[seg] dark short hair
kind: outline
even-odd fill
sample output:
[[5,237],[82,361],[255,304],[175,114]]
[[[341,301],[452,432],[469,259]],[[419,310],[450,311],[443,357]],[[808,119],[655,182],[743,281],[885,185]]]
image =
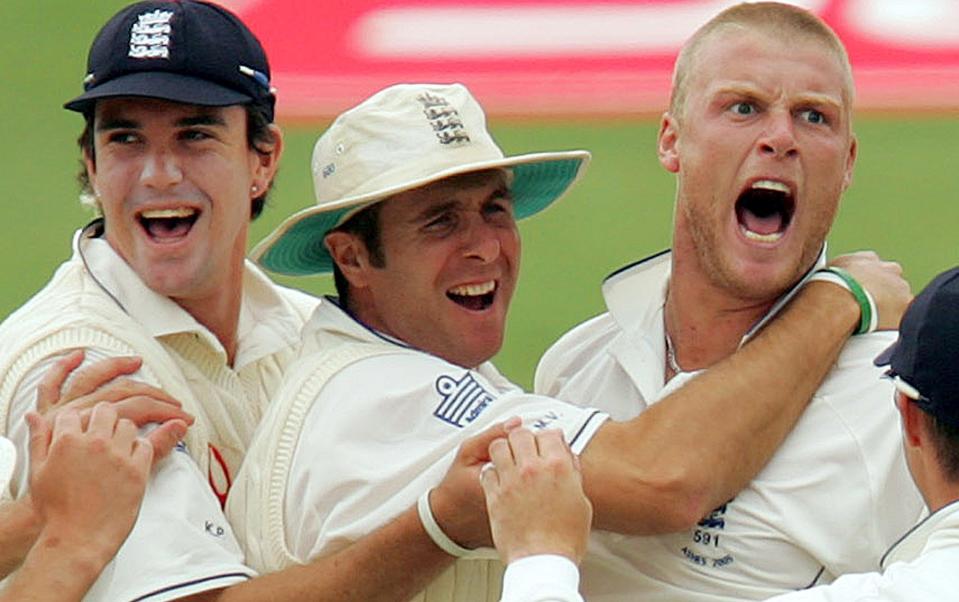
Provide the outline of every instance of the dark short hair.
[[941,420],[929,413],[923,412],[928,419],[934,447],[936,451],[940,467],[947,480],[953,483],[959,483],[959,426]]
[[[242,105],[246,112],[247,140],[249,148],[262,155],[269,154],[261,145],[268,144],[273,144],[275,140],[273,132],[270,128],[272,124],[264,107],[253,103]],[[84,113],[85,126],[77,141],[82,153],[89,156],[95,165],[96,160],[94,138],[94,111]],[[273,186],[272,180],[262,194],[251,200],[251,219],[256,219],[262,212],[266,203],[268,194]],[[92,191],[86,167],[81,159],[80,169],[77,176],[83,194],[92,195]]]
[[[331,230],[331,232],[343,232],[357,236],[365,246],[369,254],[371,263],[374,267],[381,268],[386,266],[385,257],[382,247],[379,216],[383,203],[378,202],[364,208],[352,216],[342,224]],[[334,285],[342,306],[349,308],[349,283],[334,259],[333,264]]]

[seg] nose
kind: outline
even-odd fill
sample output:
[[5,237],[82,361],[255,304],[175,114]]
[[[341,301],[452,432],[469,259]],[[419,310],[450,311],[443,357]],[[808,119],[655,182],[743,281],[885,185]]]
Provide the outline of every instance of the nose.
[[798,155],[798,150],[794,126],[793,117],[789,112],[770,112],[764,129],[758,142],[759,151],[764,155],[780,158],[790,158]]
[[497,259],[501,253],[502,247],[499,229],[482,219],[483,218],[473,219],[466,235],[464,245],[464,255],[468,258],[476,259],[484,263],[488,263]]
[[179,163],[175,155],[167,149],[154,149],[147,153],[141,174],[141,180],[146,186],[156,189],[165,189],[178,183],[182,180],[183,176]]

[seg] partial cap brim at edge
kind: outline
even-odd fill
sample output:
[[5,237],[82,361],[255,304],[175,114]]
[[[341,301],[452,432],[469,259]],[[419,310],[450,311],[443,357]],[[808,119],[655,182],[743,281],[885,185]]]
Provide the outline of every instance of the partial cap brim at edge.
[[128,97],[151,98],[201,106],[227,106],[257,103],[269,107],[269,120],[272,121],[272,107],[267,99],[256,99],[244,93],[207,80],[169,71],[141,71],[119,76],[94,87],[63,105],[65,109],[88,114],[98,100],[110,98]]
[[333,262],[324,244],[324,236],[339,224],[346,215],[362,207],[407,190],[411,190],[448,177],[486,169],[505,168],[512,170],[513,178],[511,187],[515,218],[519,220],[532,216],[548,207],[564,195],[581,176],[590,160],[588,151],[567,151],[563,152],[529,154],[471,164],[439,172],[403,186],[347,198],[321,207],[315,206],[299,211],[286,220],[251,252],[251,257],[266,269],[279,274],[298,276],[327,273],[333,271]]

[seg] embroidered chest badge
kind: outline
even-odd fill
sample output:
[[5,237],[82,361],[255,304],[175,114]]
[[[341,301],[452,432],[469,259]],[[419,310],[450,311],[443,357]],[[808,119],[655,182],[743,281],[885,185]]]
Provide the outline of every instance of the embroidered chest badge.
[[474,378],[470,372],[466,372],[459,380],[447,375],[441,376],[436,380],[435,387],[442,400],[433,412],[434,416],[456,427],[461,428],[474,421],[488,406],[495,398]]
[[128,56],[141,59],[155,59],[160,58],[169,59],[170,36],[172,31],[170,22],[174,12],[157,9],[140,15],[131,28],[130,43]]

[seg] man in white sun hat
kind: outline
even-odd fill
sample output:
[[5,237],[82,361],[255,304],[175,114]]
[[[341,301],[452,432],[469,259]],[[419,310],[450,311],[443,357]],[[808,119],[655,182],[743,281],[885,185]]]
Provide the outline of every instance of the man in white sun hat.
[[[253,567],[265,572],[332,553],[416,506],[424,527],[420,539],[405,544],[428,559],[424,546],[432,546],[435,562],[411,568],[410,579],[435,576],[439,568],[459,557],[416,600],[497,600],[501,570],[491,551],[476,550],[491,543],[478,476],[490,442],[509,430],[499,422],[516,415],[533,430],[560,429],[574,452],[583,454],[586,484],[600,525],[626,532],[661,532],[685,525],[691,500],[704,492],[676,488],[676,471],[668,460],[694,441],[721,485],[708,493],[711,502],[727,499],[753,475],[787,432],[859,317],[858,303],[838,287],[817,283],[804,289],[776,323],[737,356],[660,404],[659,410],[629,423],[605,422],[605,414],[521,391],[501,376],[489,362],[502,343],[506,314],[518,275],[520,243],[515,219],[531,216],[559,198],[582,172],[589,154],[577,151],[505,157],[488,133],[482,109],[463,86],[418,84],[388,87],[339,117],[317,142],[312,163],[317,204],[288,218],[253,254],[268,270],[301,275],[334,271],[339,296],[321,304],[304,329],[304,353],[290,371],[260,427],[231,493],[226,511]],[[850,266],[882,300],[884,320],[897,320],[908,292],[898,275],[877,261],[859,259]],[[732,418],[719,413],[721,397],[743,398],[744,410]],[[805,366],[803,371],[780,372],[786,358]],[[807,320],[816,320],[821,328],[807,329]],[[383,599],[404,597],[390,590]]]

